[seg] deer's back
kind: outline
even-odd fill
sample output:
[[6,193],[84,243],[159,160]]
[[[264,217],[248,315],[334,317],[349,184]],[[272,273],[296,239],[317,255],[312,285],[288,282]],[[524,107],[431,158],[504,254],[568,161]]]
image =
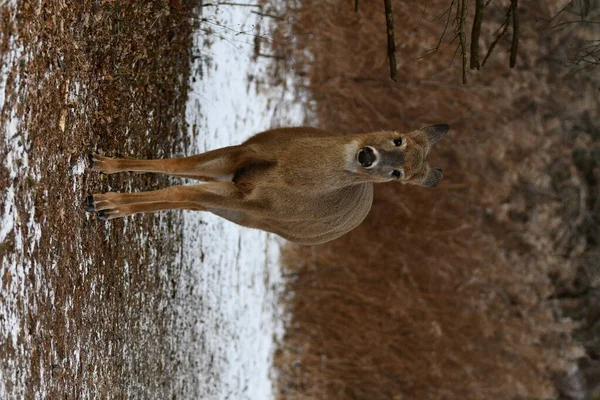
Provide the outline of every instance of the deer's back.
[[249,145],[254,144],[276,147],[282,146],[292,141],[304,139],[315,139],[338,136],[344,136],[340,133],[334,133],[310,127],[294,127],[290,128],[279,128],[266,131],[255,135],[250,138],[244,143]]

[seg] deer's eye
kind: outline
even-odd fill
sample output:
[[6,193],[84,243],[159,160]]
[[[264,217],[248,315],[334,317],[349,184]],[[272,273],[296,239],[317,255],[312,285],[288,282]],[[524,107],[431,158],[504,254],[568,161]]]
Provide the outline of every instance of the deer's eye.
[[403,175],[402,174],[399,170],[394,170],[391,172],[391,176],[395,178],[396,179],[401,179],[399,178]]
[[402,138],[398,138],[393,141],[393,144],[394,142],[395,146],[399,146],[398,147],[402,145],[403,143],[403,142]]

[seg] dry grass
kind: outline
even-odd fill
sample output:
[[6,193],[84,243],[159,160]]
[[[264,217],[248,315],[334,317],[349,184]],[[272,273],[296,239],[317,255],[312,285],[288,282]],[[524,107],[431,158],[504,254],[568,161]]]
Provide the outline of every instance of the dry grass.
[[[434,46],[444,26],[432,17],[442,14],[447,1],[426,2],[394,1],[399,83],[388,80],[383,5],[361,2],[358,14],[346,1],[325,2],[316,0],[287,5],[286,22],[274,36],[273,52],[284,57],[299,76],[307,78],[303,84],[312,101],[309,106],[321,128],[350,132],[397,128],[401,132],[432,123],[448,122],[453,129],[430,155],[431,166],[444,168],[445,181],[435,190],[389,184],[378,187],[372,213],[359,228],[335,242],[311,248],[288,247],[285,262],[291,270],[289,309],[293,315],[278,357],[280,398],[297,399],[532,399],[552,398],[556,395],[552,379],[578,352],[568,336],[573,324],[560,318],[559,305],[547,299],[556,291],[551,279],[567,281],[573,276],[572,258],[581,252],[575,242],[557,240],[564,226],[564,205],[547,168],[563,158],[569,183],[577,179],[565,143],[574,143],[572,126],[567,123],[586,113],[597,116],[598,105],[591,75],[568,76],[557,58],[562,57],[561,45],[572,32],[544,33],[541,21],[557,11],[557,5],[522,5],[519,64],[515,71],[508,68],[509,39],[502,40],[483,70],[470,73],[468,86],[460,85],[460,63],[451,64],[455,46],[444,43],[434,57],[418,59]],[[482,30],[482,39],[488,46],[507,9],[505,4],[490,4]],[[593,133],[593,123],[578,130],[579,141]]]

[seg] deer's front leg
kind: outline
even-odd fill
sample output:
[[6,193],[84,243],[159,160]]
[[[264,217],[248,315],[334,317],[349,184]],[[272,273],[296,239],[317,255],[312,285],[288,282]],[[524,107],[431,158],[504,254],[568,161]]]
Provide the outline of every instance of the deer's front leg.
[[109,174],[126,171],[162,173],[187,178],[204,180],[231,181],[236,171],[248,156],[248,150],[243,146],[230,146],[189,157],[154,160],[142,160],[130,158],[112,158],[89,153],[89,167],[93,170]]

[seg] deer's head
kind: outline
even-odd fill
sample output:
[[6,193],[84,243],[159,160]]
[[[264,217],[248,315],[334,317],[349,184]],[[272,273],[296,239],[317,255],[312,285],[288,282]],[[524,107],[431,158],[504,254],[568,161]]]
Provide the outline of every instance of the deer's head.
[[443,175],[441,169],[430,168],[426,159],[431,147],[442,138],[449,130],[448,124],[440,124],[427,127],[408,133],[401,133],[389,131],[371,133],[358,136],[352,143],[349,155],[353,157],[351,170],[371,182],[379,182],[396,181],[430,187],[435,186],[441,182]]

